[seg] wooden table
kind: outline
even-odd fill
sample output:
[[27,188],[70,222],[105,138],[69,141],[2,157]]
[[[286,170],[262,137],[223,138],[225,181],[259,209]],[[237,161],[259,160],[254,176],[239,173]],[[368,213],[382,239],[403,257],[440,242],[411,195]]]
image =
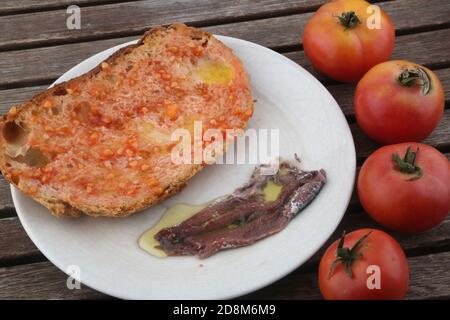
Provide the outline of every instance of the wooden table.
[[[175,1],[50,0],[2,0],[0,4],[0,113],[6,112],[12,104],[20,103],[46,87],[64,72],[86,58],[100,51],[136,38],[151,26],[179,21],[203,28],[217,34],[233,36],[255,42],[278,51],[310,71],[326,86],[340,104],[352,130],[357,150],[358,166],[378,146],[366,137],[356,125],[352,103],[354,86],[331,81],[316,72],[306,58],[299,41],[304,24],[324,0],[257,0],[228,1],[218,0]],[[442,81],[446,92],[446,110],[442,121],[426,142],[450,156],[450,5],[449,0],[397,0],[379,2],[380,6],[389,13],[396,27],[397,39],[392,59],[408,59],[433,69]],[[0,176],[0,298],[65,299],[87,299],[108,297],[83,285],[81,290],[67,290],[66,276],[44,257],[26,235],[16,215],[8,183]],[[441,225],[421,235],[405,236],[394,234],[408,255],[411,274],[411,283],[407,299],[450,298],[450,216]],[[320,298],[317,282],[317,267],[323,248],[305,264],[283,279],[243,298],[284,299],[305,299]],[[344,229],[350,231],[362,227],[378,227],[362,210],[355,194],[342,222],[330,241],[337,239]],[[68,4],[78,4],[81,8],[81,30],[68,30],[66,26]]]

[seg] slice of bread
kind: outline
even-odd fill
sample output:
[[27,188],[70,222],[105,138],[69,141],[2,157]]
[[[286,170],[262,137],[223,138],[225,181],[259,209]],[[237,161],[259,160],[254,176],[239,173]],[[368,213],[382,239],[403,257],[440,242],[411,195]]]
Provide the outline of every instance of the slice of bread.
[[0,121],[0,170],[6,178],[18,188],[48,208],[56,216],[78,216],[83,213],[93,216],[125,216],[157,203],[180,190],[190,178],[203,168],[205,164],[176,164],[171,159],[171,152],[177,141],[171,141],[171,133],[178,128],[185,128],[192,132],[194,121],[202,121],[203,131],[209,128],[226,129],[240,129],[245,127],[253,111],[253,103],[246,74],[241,63],[231,50],[207,32],[180,24],[175,24],[151,29],[136,44],[121,49],[88,73],[58,85],[41,93],[19,106],[13,106]]

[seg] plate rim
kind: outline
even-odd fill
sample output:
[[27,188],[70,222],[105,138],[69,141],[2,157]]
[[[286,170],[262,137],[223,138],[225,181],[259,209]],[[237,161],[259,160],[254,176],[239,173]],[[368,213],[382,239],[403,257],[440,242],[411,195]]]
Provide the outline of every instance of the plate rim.
[[[325,86],[315,77],[308,71],[300,65],[281,54],[271,49],[250,41],[228,36],[217,35],[213,35],[221,41],[226,40],[240,42],[246,45],[256,46],[258,49],[269,51],[291,65],[294,68],[299,69],[321,88],[325,92],[326,92],[335,103],[338,109],[338,113],[346,125],[345,129],[351,141],[350,145],[352,154],[352,163],[350,164],[353,169],[351,172],[351,187],[346,197],[345,208],[347,208],[350,202],[355,182],[356,172],[356,150],[353,136],[348,123],[342,110],[333,96]],[[207,298],[197,298],[198,300],[203,299],[210,299],[215,300],[226,299],[230,299],[245,295],[265,287],[285,277],[310,259],[326,242],[330,238],[341,222],[345,214],[346,209],[335,222],[332,228],[334,230],[322,241],[317,241],[313,248],[312,253],[305,258],[299,258],[297,262],[292,265],[281,272],[276,273],[276,275],[259,282],[254,285],[248,285],[241,289],[236,290],[225,295],[218,295]],[[64,263],[49,253],[46,246],[42,246],[33,235],[32,227],[23,218],[21,209],[16,209],[19,220],[28,236],[40,251],[51,263],[68,276],[70,276],[66,271],[67,263]],[[138,39],[129,41],[107,48],[92,55],[81,61],[60,75],[49,87],[50,88],[57,84],[68,80],[59,81],[66,74],[73,71],[78,68],[80,64],[84,63],[90,59],[96,59],[95,57],[104,53],[105,51],[112,50],[111,54],[123,47],[137,43]],[[100,288],[100,285],[83,280],[80,282],[90,288],[107,295],[122,299],[136,299],[128,295],[118,292],[107,286]],[[14,207],[18,208],[19,199],[17,198],[20,192],[16,187],[10,184],[11,191]],[[157,300],[161,300],[161,298],[151,298]]]

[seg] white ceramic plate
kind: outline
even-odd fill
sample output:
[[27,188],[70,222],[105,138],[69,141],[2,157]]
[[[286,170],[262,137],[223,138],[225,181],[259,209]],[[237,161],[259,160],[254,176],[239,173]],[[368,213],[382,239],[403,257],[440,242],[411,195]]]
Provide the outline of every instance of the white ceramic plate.
[[[117,219],[83,217],[79,219],[56,219],[46,209],[13,187],[12,194],[17,213],[28,235],[48,259],[64,272],[68,272],[70,266],[79,266],[82,283],[112,296],[130,299],[223,299],[236,297],[258,289],[281,278],[305,262],[322,246],[338,225],[347,207],[353,188],[355,169],[355,148],[349,127],[338,105],[326,89],[310,74],[297,64],[277,53],[259,45],[234,38],[219,36],[242,60],[249,75],[253,94],[257,101],[254,115],[249,124],[249,128],[279,128],[281,155],[292,160],[294,152],[299,155],[304,169],[325,168],[329,180],[315,201],[291,222],[286,229],[251,246],[221,252],[205,260],[199,260],[193,257],[175,257],[159,259],[149,255],[138,247],[137,239],[144,231],[156,222],[167,207],[177,203],[200,204],[230,192],[247,181],[254,165],[214,165],[205,169],[191,180],[182,192],[159,205],[127,218]],[[127,43],[101,52],[82,62],[64,74],[56,82],[65,81],[88,71],[121,47],[131,43]]]

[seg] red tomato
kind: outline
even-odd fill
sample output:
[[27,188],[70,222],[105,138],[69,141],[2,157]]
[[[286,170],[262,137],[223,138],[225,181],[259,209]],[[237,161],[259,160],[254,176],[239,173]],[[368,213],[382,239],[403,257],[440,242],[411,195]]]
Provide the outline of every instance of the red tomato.
[[411,62],[398,60],[385,62],[374,67],[366,73],[357,85],[354,101],[356,118],[359,125],[365,133],[378,142],[384,144],[388,144],[411,141],[421,141],[431,133],[441,119],[444,111],[445,100],[443,88],[440,81],[432,71],[424,67]]
[[386,233],[375,229],[360,229],[347,235],[339,240],[337,240],[327,249],[320,262],[319,269],[319,287],[324,298],[328,300],[350,300],[389,299],[403,299],[407,291],[409,283],[409,272],[408,263],[403,251],[398,242]]
[[[304,28],[303,39],[303,45],[305,53],[315,67],[324,74],[336,80],[346,82],[353,82],[359,80],[370,68],[379,63],[388,60],[393,50],[395,35],[394,28],[388,15],[380,9],[363,0],[335,0],[327,3],[320,7],[316,13],[311,17]],[[379,28],[373,28],[373,22],[379,22]],[[376,7],[378,11],[371,11]]]
[[433,147],[418,143],[403,143],[382,147],[375,152],[363,163],[358,179],[358,192],[360,201],[366,212],[379,223],[393,230],[406,233],[412,233],[424,231],[435,226],[444,220],[450,210],[450,164],[447,158]]

